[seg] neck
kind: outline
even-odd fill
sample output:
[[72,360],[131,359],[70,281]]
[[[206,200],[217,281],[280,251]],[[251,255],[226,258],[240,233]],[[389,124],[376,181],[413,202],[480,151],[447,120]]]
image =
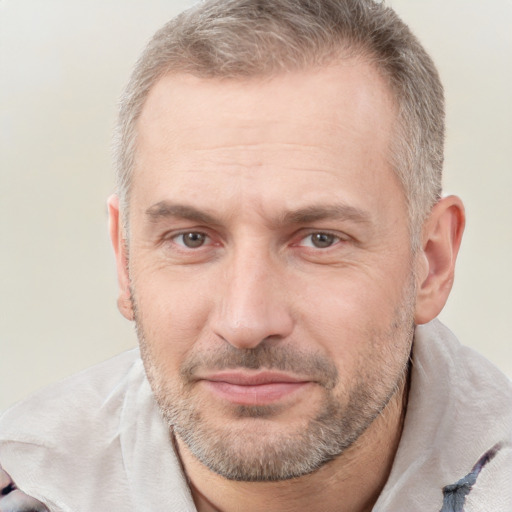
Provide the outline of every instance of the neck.
[[311,474],[298,478],[276,482],[241,482],[228,480],[212,472],[194,457],[180,439],[176,437],[176,444],[184,469],[189,481],[192,493],[198,512],[234,512],[242,509],[246,512],[262,512],[270,510],[282,512],[305,510],[313,512],[370,512],[388,478],[401,435],[407,399],[407,385],[405,381],[391,399],[385,408],[353,445],[335,459],[327,463]]

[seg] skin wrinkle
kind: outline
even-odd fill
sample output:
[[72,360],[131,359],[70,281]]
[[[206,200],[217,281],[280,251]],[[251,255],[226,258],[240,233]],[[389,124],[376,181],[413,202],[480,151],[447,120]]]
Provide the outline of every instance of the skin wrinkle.
[[[354,75],[328,70],[326,74],[277,77],[261,95],[262,100],[252,122],[263,127],[249,134],[261,154],[222,150],[222,159],[232,158],[233,165],[218,166],[218,153],[204,150],[205,139],[222,136],[226,147],[232,147],[243,130],[230,120],[230,112],[253,100],[253,91],[234,83],[226,84],[241,105],[218,102],[216,81],[184,86],[178,103],[163,84],[144,107],[166,113],[155,126],[142,116],[140,130],[147,130],[139,154],[141,172],[134,176],[131,201],[131,230],[128,276],[131,291],[123,296],[133,304],[126,314],[136,320],[143,361],[153,392],[175,438],[186,473],[196,487],[221,509],[236,509],[236,497],[248,482],[266,483],[265,493],[285,495],[284,481],[290,483],[288,495],[296,505],[305,500],[310,510],[338,510],[331,494],[312,504],[306,489],[315,490],[325,480],[368,489],[364,493],[351,495],[345,509],[365,510],[384,484],[401,431],[405,380],[410,352],[415,311],[415,256],[410,248],[406,202],[401,184],[382,156],[390,143],[391,130],[374,130],[376,110],[380,111],[382,126],[393,126],[394,112],[387,96],[370,95],[369,116],[352,112],[350,98],[354,87],[361,91],[359,74],[353,69]],[[199,378],[221,364],[247,375],[274,359],[301,383],[307,370],[311,380],[283,399],[255,405],[224,399]],[[340,145],[338,132],[320,122],[304,131],[302,98],[315,91],[318,100],[309,106],[319,111],[310,118],[327,119],[336,108],[349,110],[345,122],[366,125],[346,132],[348,138]],[[189,251],[175,235],[204,230],[206,245]],[[309,235],[316,232],[341,234],[330,248],[312,247]],[[166,148],[167,127],[175,127],[177,109],[187,110],[189,117],[178,116],[183,125],[179,137]],[[175,205],[188,207],[211,218],[182,219],[170,216]],[[211,105],[207,112],[189,111],[196,96],[208,96]],[[269,111],[283,119],[278,131],[266,131]],[[338,377],[327,383],[328,369],[317,362],[324,360],[333,362]],[[265,140],[283,139],[285,133],[292,146],[265,144]],[[318,153],[322,153],[321,172],[309,171]],[[343,94],[332,99],[332,82],[336,82]],[[263,495],[252,509],[265,511]],[[366,88],[383,87],[377,79],[365,84]],[[322,148],[312,153],[311,144]],[[364,472],[369,463],[375,471]],[[317,94],[326,85],[327,94]],[[192,117],[201,116],[200,126]]]
[[[357,208],[353,206],[342,204],[318,204],[280,213],[276,219],[266,223],[275,229],[281,228],[287,225],[309,224],[324,220],[329,221],[348,221],[356,223],[371,224],[372,220],[370,213],[362,209]],[[178,204],[163,200],[148,208],[145,213],[152,222],[156,223],[167,218],[176,220],[180,219],[193,221],[206,225],[218,227],[222,227],[222,222],[209,213],[184,204]]]
[[[228,16],[224,10],[224,3],[212,4],[207,15],[199,9],[193,9],[184,17],[177,17],[155,35],[136,67],[123,96],[114,145],[121,203],[127,207],[135,147],[138,140],[137,122],[147,100],[147,95],[164,73],[187,74],[195,79],[216,79],[225,83],[234,80],[244,83],[257,80],[264,85],[280,74],[320,69],[342,64],[346,68],[355,67],[364,62],[370,64],[384,80],[399,114],[399,126],[394,129],[392,162],[406,192],[409,209],[411,235],[416,245],[420,224],[440,195],[444,123],[444,97],[438,74],[432,61],[410,31],[388,6],[369,2],[323,3],[323,8],[311,12],[311,3],[294,3],[292,7],[286,1],[272,6],[285,5],[284,13],[272,8],[272,15],[262,17],[261,5],[252,5],[252,14],[247,4],[239,11],[234,5]],[[203,97],[201,107],[208,108],[208,99]],[[342,23],[333,25],[333,18]]]
[[[185,442],[206,466],[229,479],[245,481],[262,481],[283,480],[310,473],[331,461],[352,446],[373,421],[385,410],[391,399],[399,390],[404,389],[404,383],[407,378],[408,359],[393,388],[377,409],[368,409],[367,404],[375,404],[375,398],[363,384],[356,386],[352,391],[349,402],[343,410],[344,416],[340,418],[340,405],[337,399],[329,399],[322,412],[313,419],[305,433],[281,440],[280,452],[275,452],[275,446],[261,449],[256,460],[240,454],[236,463],[233,453],[228,457],[229,449],[233,442],[232,436],[220,431],[214,433],[202,431],[204,420],[201,413],[201,404],[192,410],[179,396],[187,396],[200,368],[206,368],[211,371],[233,368],[289,370],[296,375],[307,375],[329,391],[335,387],[338,381],[338,373],[332,362],[325,358],[273,346],[271,340],[261,343],[254,349],[244,351],[225,345],[222,353],[204,353],[197,356],[190,353],[180,369],[180,392],[164,387],[157,376],[162,374],[156,359],[146,342],[135,294],[133,289],[132,298],[138,335],[146,371],[161,410],[169,425]],[[279,413],[279,406],[238,406],[234,414],[239,418],[273,418]],[[411,298],[414,293],[414,284],[412,283],[404,301],[409,305],[395,312],[395,318],[386,337],[393,337],[391,333],[403,329],[403,323],[412,307]],[[304,447],[312,446],[323,449],[323,454],[304,454]],[[359,424],[362,412],[367,416],[365,424]],[[413,328],[412,324],[408,329],[411,348]],[[288,453],[288,459],[280,465],[275,461],[283,461],[283,453]],[[365,382],[369,377],[363,374],[358,380]],[[338,418],[338,425],[333,425],[333,418]],[[291,452],[296,456],[293,460],[290,456]],[[226,461],[220,466],[219,461]]]
[[[205,10],[190,11],[158,33],[137,65],[122,102],[116,151],[119,199],[109,202],[121,287],[120,308],[127,319],[135,317],[144,365],[156,399],[169,425],[199,512],[246,510],[252,512],[304,510],[327,512],[370,512],[389,475],[403,425],[414,322],[425,323],[435,317],[446,300],[447,245],[458,246],[461,231],[445,233],[464,217],[446,213],[450,204],[462,211],[454,199],[439,200],[444,126],[442,89],[432,62],[409,31],[388,8],[363,0],[305,2],[265,0],[261,2],[207,2]],[[309,372],[312,381],[275,400],[262,393],[252,406],[228,379],[220,387],[207,379],[209,366],[246,378],[263,365],[279,364],[295,379],[297,371]],[[370,213],[367,223],[328,218],[304,211],[290,223],[288,212],[321,204],[345,204]],[[161,201],[190,206],[214,219],[161,217],[153,223],[144,212]],[[130,261],[126,268],[118,237],[121,220],[130,221]],[[332,245],[317,244],[319,234],[334,235]],[[423,231],[421,252],[419,233],[428,213],[434,222]],[[259,392],[250,385],[243,392],[257,396]],[[250,22],[255,30],[239,30]],[[250,52],[266,47],[259,57]]]

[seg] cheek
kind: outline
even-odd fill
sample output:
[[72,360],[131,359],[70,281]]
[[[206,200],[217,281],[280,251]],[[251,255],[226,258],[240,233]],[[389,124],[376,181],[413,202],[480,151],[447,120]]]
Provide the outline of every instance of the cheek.
[[167,360],[172,359],[178,363],[183,360],[197,341],[202,338],[207,324],[211,308],[211,304],[205,292],[198,287],[194,280],[178,279],[174,276],[166,276],[163,271],[153,276],[148,272],[140,274],[133,284],[133,292],[137,309],[137,320],[143,332],[146,344],[155,356]]
[[340,271],[329,279],[308,284],[308,299],[297,295],[297,301],[309,307],[302,307],[298,324],[304,335],[299,337],[306,340],[314,340],[336,361],[339,372],[346,372],[360,365],[362,360],[391,349],[390,344],[394,345],[396,332],[394,327],[397,323],[397,312],[404,307],[406,285],[397,286],[398,280],[386,279],[373,273],[362,274],[358,272]]

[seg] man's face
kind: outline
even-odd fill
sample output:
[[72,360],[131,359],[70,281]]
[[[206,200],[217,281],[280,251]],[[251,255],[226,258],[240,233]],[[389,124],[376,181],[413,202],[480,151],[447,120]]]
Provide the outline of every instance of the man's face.
[[381,77],[370,65],[360,61],[349,61],[331,68],[244,81],[204,79],[183,75],[163,77],[151,91],[138,125],[138,151],[130,198],[129,269],[133,302],[145,366],[157,400],[178,438],[209,468],[229,478],[245,480],[275,480],[306,474],[343,451],[368,428],[398,387],[409,357],[414,313],[414,286],[405,197],[389,163],[395,116],[394,104]]

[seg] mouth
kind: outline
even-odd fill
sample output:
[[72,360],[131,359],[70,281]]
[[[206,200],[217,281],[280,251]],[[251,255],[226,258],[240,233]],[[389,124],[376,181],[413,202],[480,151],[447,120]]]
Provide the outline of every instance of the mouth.
[[282,400],[302,390],[313,382],[285,374],[276,372],[267,372],[249,373],[245,371],[231,371],[229,372],[221,372],[201,377],[200,382],[214,395],[235,405],[255,406],[260,405],[268,405]]

